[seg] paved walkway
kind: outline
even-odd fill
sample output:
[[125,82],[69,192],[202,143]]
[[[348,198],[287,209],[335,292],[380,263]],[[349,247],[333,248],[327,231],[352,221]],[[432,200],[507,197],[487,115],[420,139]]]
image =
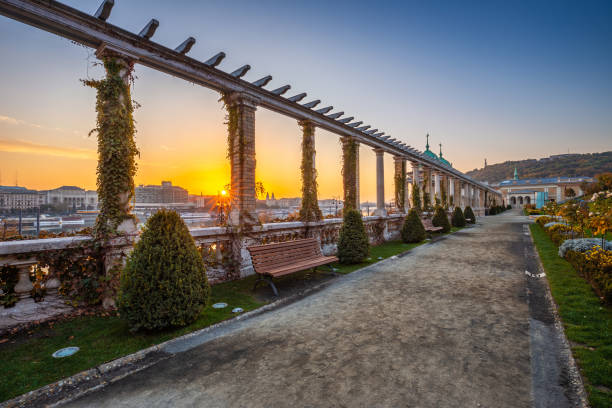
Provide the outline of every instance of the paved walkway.
[[470,407],[529,407],[533,405],[530,355],[529,314],[526,293],[523,217],[506,214],[479,219],[479,226],[463,230],[434,244],[421,246],[402,258],[385,261],[340,279],[325,289],[294,304],[240,323],[224,331],[220,336],[73,402],[70,407]]

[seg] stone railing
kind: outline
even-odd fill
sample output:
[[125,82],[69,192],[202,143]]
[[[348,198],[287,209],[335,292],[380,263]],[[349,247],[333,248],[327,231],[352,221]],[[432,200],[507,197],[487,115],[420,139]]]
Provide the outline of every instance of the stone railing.
[[[335,253],[342,219],[336,218],[309,223],[297,222],[271,223],[253,227],[247,232],[236,232],[230,227],[195,228],[190,231],[207,265],[207,274],[212,284],[228,280],[230,266],[239,261],[240,277],[254,273],[246,247],[252,245],[279,242],[309,237],[317,238],[321,245],[322,252],[328,255]],[[20,298],[29,297],[32,287],[29,277],[32,267],[38,263],[37,257],[48,251],[75,250],[88,241],[91,237],[84,236],[0,242],[0,267],[11,265],[19,268],[19,281],[14,290]],[[393,214],[386,217],[368,216],[363,219],[371,244],[377,244],[389,240],[398,239],[403,219],[403,214]],[[131,250],[138,236],[122,236],[111,241],[107,257],[125,257]],[[60,283],[55,277],[55,271],[47,269],[46,289],[51,292],[57,290]]]

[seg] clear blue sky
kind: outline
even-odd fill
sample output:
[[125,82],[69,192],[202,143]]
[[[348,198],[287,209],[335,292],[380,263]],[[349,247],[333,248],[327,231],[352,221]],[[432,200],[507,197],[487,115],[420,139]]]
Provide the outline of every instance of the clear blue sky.
[[[332,105],[423,150],[425,132],[430,132],[432,144],[443,143],[444,156],[463,172],[481,166],[485,157],[491,163],[570,152],[590,152],[612,150],[612,1],[429,1],[425,2],[213,1],[167,1],[117,0],[109,22],[137,33],[152,16],[161,22],[154,41],[174,47],[191,35],[198,40],[189,56],[203,60],[222,50],[228,55],[220,68],[230,71],[247,62],[253,67],[245,79],[255,80],[270,73],[275,78],[268,88],[291,84],[295,93],[305,91],[311,97]],[[0,50],[2,57],[0,84],[0,168],[3,184],[12,184],[15,171],[29,185],[69,183],[79,173],[78,185],[95,185],[94,161],[90,156],[96,140],[85,135],[94,123],[94,92],[81,86],[77,79],[100,74],[89,63],[95,61],[91,50],[0,16]],[[201,180],[214,173],[214,180],[227,177],[224,157],[223,115],[215,93],[139,66],[133,96],[143,105],[136,114],[143,157],[137,182],[158,183],[161,177],[174,179],[193,189],[215,190],[216,186]],[[300,188],[274,169],[292,166],[286,177],[298,177],[299,131],[294,121],[258,109],[258,164],[261,178],[273,186],[292,185],[282,196]],[[323,195],[333,195],[338,183],[338,141],[333,135],[319,132],[317,142]],[[364,198],[373,197],[373,152],[363,152]],[[94,13],[99,0],[72,0],[64,2],[85,12]],[[43,171],[44,166],[57,168],[59,172]]]

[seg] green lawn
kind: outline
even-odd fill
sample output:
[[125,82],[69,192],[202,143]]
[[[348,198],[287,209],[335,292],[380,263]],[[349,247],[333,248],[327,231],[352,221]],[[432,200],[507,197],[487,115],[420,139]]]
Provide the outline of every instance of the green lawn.
[[[213,309],[210,305],[205,309],[197,320],[189,326],[161,332],[133,334],[129,332],[127,324],[117,316],[105,317],[92,316],[76,318],[55,324],[51,327],[46,323],[33,330],[27,339],[19,341],[0,344],[0,402],[5,400],[106,362],[199,329],[232,317],[232,308],[241,307],[246,311],[255,309],[263,304],[255,300],[249,292],[252,286],[252,278],[212,286],[211,304],[222,301],[228,303],[229,307],[222,309]],[[78,346],[81,350],[74,355],[63,359],[55,359],[50,356],[54,351],[67,346]]]
[[532,224],[530,228],[551,287],[551,291],[558,308],[568,338],[572,344],[572,351],[585,380],[585,386],[589,395],[589,400],[593,408],[612,407],[612,308],[603,305],[588,283],[578,275],[571,265],[557,254],[558,249],[538,224]]
[[[104,317],[97,316],[79,317],[51,325],[43,324],[26,334],[21,334],[19,339],[10,338],[5,342],[0,344],[0,401],[3,401],[87,369],[148,347],[214,324],[233,317],[232,308],[240,307],[247,311],[255,309],[265,304],[255,299],[251,290],[256,276],[250,276],[245,279],[219,284],[212,287],[211,304],[218,302],[226,302],[229,306],[223,309],[213,309],[210,305],[205,309],[197,320],[189,326],[161,332],[132,334],[123,320],[116,316]],[[405,244],[400,241],[392,241],[371,248],[370,261],[354,265],[334,265],[340,274],[346,274],[379,261],[379,257],[384,259],[403,252],[421,244]],[[55,359],[50,356],[54,351],[67,346],[78,346],[81,350],[74,355],[63,359]]]

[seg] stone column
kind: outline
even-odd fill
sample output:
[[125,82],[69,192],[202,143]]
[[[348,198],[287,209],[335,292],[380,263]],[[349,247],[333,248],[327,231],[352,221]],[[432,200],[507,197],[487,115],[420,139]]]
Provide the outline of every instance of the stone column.
[[395,198],[396,202],[396,208],[401,212],[405,212],[405,209],[408,208],[407,199],[408,195],[407,191],[406,172],[406,163],[405,159],[399,156],[394,156],[394,180],[396,196]]
[[[412,176],[412,182],[410,190],[410,200],[409,204],[410,208],[413,208],[413,192],[415,188],[420,190],[420,174],[419,163],[415,162],[411,162]],[[419,196],[421,195],[419,191]],[[422,201],[422,196],[421,199]]]
[[385,198],[384,191],[384,150],[377,147],[374,151],[376,155],[376,182],[377,202],[376,200],[377,207],[373,215],[383,216],[387,216],[384,199]]
[[[440,186],[441,188],[440,179],[440,173],[437,171],[435,171],[434,174],[434,184],[435,194],[435,198],[438,198],[440,201],[441,203],[441,191]],[[435,204],[435,199],[433,201]]]
[[231,207],[229,219],[229,223],[233,225],[253,225],[258,223],[258,218],[256,212],[255,169],[256,165],[255,152],[255,112],[259,101],[249,95],[233,92],[226,96],[226,103],[230,112],[230,121],[236,121],[229,137],[229,144],[231,175]]
[[430,195],[431,189],[431,173],[429,168],[423,165],[422,169],[423,179],[421,185],[421,191],[422,195],[421,199],[423,207],[428,206],[431,202],[431,193]]
[[316,154],[315,147],[315,125],[310,121],[305,120],[298,123],[302,128],[302,162],[301,166],[302,176],[302,200],[299,215],[301,221],[306,222],[318,221],[322,219],[322,214],[318,204],[317,183],[316,179],[317,175],[315,163]]
[[359,207],[359,143],[352,138],[346,136],[341,138],[343,153],[343,170],[344,202],[344,209],[354,208],[360,210]]
[[[119,177],[105,177],[105,172],[100,170],[107,168],[125,167],[125,154],[133,155],[133,151],[126,152],[126,150],[136,149],[135,143],[131,140],[121,146],[115,147],[121,153],[109,153],[103,157],[100,149],[101,143],[99,138],[98,169],[98,192],[100,211],[101,216],[106,216],[109,230],[132,235],[138,233],[135,219],[130,216],[134,195],[134,182],[132,174],[124,174]],[[122,81],[125,88],[118,94],[110,97],[100,95],[104,92],[98,88],[98,104],[102,103],[101,109],[98,113],[98,122],[100,117],[105,115],[106,110],[118,102],[122,109],[131,117],[133,108],[130,90],[134,61],[118,52],[103,45],[96,52],[96,57],[104,62],[106,73],[105,81],[113,81],[117,73]],[[115,127],[122,136],[126,134],[132,135],[131,131],[126,129],[121,122],[118,127],[114,117],[97,124],[102,129]],[[119,193],[117,201],[110,199],[106,202],[103,192],[108,183],[114,186],[122,186],[123,192]],[[114,69],[118,68],[118,74]],[[92,85],[95,89],[97,85]],[[120,223],[117,218],[121,219]]]
[[455,181],[453,177],[449,177],[449,203],[451,200],[451,196],[452,198],[452,202],[454,206],[457,206],[457,204],[455,196]]

